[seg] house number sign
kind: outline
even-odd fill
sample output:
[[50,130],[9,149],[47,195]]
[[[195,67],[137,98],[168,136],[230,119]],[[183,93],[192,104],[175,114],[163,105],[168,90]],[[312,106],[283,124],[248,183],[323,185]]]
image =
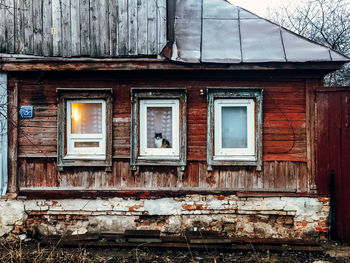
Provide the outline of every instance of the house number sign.
[[20,109],[20,117],[23,118],[33,118],[33,106],[21,106]]

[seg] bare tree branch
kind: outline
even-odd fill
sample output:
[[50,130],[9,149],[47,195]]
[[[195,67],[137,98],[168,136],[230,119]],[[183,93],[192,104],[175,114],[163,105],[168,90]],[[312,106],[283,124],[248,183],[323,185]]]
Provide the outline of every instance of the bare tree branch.
[[[312,40],[324,45],[341,53],[350,56],[350,2],[347,0],[305,0],[295,6],[291,5],[291,1],[287,4],[283,3],[282,6],[272,11],[272,20],[296,33],[304,36]],[[346,64],[342,69],[325,77],[325,85],[350,85],[350,64]]]

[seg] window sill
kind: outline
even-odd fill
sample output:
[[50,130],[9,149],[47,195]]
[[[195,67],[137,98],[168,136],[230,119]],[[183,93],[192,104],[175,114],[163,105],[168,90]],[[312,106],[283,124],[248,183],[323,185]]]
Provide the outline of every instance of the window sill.
[[98,167],[105,168],[106,171],[111,171],[112,164],[112,160],[100,159],[102,160],[92,159],[64,159],[57,163],[57,171],[64,171],[65,168],[78,167]]
[[99,156],[97,155],[89,155],[86,154],[82,155],[68,155],[64,156],[63,160],[106,160],[106,156],[104,155]]
[[234,159],[236,160],[230,159],[213,159],[210,163],[207,168],[208,171],[212,171],[214,169],[211,167],[216,166],[251,166],[256,167],[257,172],[262,170],[262,165],[256,160],[240,160]]
[[213,160],[216,161],[238,161],[236,162],[243,161],[255,161],[258,159],[254,156],[247,156],[229,155],[223,155],[219,156],[213,156]]
[[140,166],[165,166],[180,167],[182,172],[183,170],[184,172],[186,165],[186,161],[182,161],[179,157],[173,158],[166,158],[163,156],[154,156],[157,158],[144,157],[140,157],[135,160],[134,163],[131,163],[131,169],[135,171],[136,170],[138,170]]
[[158,155],[153,155],[155,156],[141,156],[137,158],[140,160],[148,160],[146,159],[153,160],[180,160],[180,156],[176,155],[178,156],[174,156],[160,155],[162,156]]

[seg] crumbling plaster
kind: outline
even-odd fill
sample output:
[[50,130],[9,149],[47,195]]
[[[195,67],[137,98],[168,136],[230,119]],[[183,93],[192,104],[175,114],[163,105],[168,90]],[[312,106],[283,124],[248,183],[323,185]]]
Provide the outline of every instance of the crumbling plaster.
[[2,236],[12,231],[17,227],[18,227],[22,226],[25,221],[27,217],[24,207],[24,203],[21,201],[9,200],[4,199],[0,200],[0,236]]
[[90,200],[86,199],[34,200],[0,200],[0,207],[1,211],[0,224],[1,235],[15,231],[37,231],[43,235],[59,234],[64,235],[111,232],[122,233],[126,230],[159,230],[162,235],[181,235],[187,231],[216,231],[231,237],[270,238],[284,238],[295,239],[308,237],[313,238],[325,237],[328,231],[327,223],[329,210],[329,198],[305,197],[239,197],[235,195],[224,196],[220,195],[188,195],[184,197],[150,199],[116,198]]

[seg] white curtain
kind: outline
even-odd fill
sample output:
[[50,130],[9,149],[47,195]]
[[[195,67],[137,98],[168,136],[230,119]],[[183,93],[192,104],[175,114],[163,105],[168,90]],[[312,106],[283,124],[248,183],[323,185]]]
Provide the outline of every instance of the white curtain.
[[147,148],[156,148],[156,146],[154,142],[155,140],[155,134],[158,133],[162,133],[162,137],[163,139],[167,139],[170,143],[170,144],[172,148],[172,108],[170,107],[147,107]]
[[72,103],[72,134],[97,134],[102,133],[102,103]]

